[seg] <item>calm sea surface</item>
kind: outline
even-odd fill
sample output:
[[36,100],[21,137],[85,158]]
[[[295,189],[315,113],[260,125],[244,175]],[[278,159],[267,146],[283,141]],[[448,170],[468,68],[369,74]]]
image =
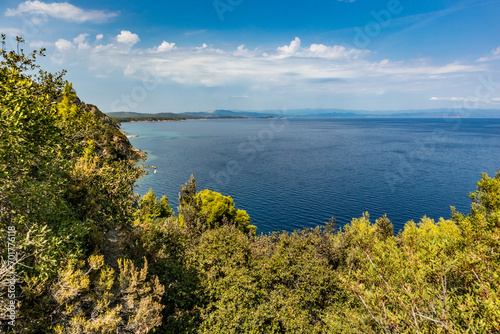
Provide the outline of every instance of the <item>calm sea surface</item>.
[[386,213],[398,231],[409,220],[417,221],[425,215],[434,219],[441,217],[450,218],[450,205],[462,212],[468,212],[470,204],[467,194],[474,191],[483,171],[492,176],[500,169],[500,119],[257,119],[247,120],[200,120],[180,122],[122,123],[122,130],[139,137],[130,139],[133,145],[149,154],[146,163],[157,167],[157,174],[151,173],[139,182],[135,191],[143,195],[151,187],[158,196],[167,195],[173,208],[177,212],[179,188],[194,173],[199,190],[207,188],[233,197],[237,208],[246,210],[260,232],[298,229],[322,224],[334,216],[341,226],[368,210],[372,221]]

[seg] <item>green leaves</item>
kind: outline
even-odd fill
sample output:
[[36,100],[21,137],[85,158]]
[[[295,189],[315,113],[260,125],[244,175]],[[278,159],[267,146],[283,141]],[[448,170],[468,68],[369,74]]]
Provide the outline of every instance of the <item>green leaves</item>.
[[139,202],[137,211],[135,213],[136,220],[144,220],[160,218],[167,218],[173,215],[172,209],[170,207],[168,199],[166,196],[163,196],[161,200],[157,198],[152,189],[150,189],[147,194],[144,195]]
[[185,185],[181,186],[181,192],[179,196],[179,220],[181,225],[187,227],[193,237],[199,237],[205,230],[216,228],[225,224],[232,224],[245,233],[249,233],[255,235],[257,229],[255,225],[250,225],[251,220],[248,214],[243,210],[236,209],[233,199],[229,196],[223,196],[222,194],[206,189],[197,193],[196,188],[196,183],[193,174],[190,179]]
[[[74,309],[67,312],[88,312],[87,302],[81,298],[87,291],[84,285],[75,287],[76,294],[56,296],[48,293],[62,276],[87,277],[81,269],[65,272],[63,264],[84,263],[90,254],[98,254],[109,244],[113,244],[106,249],[118,248],[119,240],[108,241],[107,231],[130,226],[137,202],[133,190],[135,181],[145,172],[134,164],[139,155],[131,149],[130,144],[113,122],[105,122],[106,118],[97,108],[88,106],[79,101],[71,85],[62,79],[64,72],[52,74],[42,71],[38,74],[32,71],[38,67],[34,60],[44,52],[34,52],[27,56],[22,50],[9,52],[2,48],[0,66],[0,230],[4,231],[8,226],[16,226],[16,244],[21,262],[17,267],[19,291],[24,291],[18,295],[19,328],[47,332],[54,303],[66,304],[69,299],[74,299],[74,305],[80,305],[80,311]],[[127,314],[137,322],[146,321],[148,314],[146,299],[154,295],[140,300],[141,306],[129,310]],[[111,319],[118,310],[108,305],[109,296],[103,295],[95,308]],[[109,286],[109,269],[102,270],[102,283],[97,284],[101,290]],[[157,316],[149,325],[143,325],[129,331],[136,333],[157,326],[159,321]],[[0,291],[0,305],[5,302],[6,294]],[[0,232],[0,242],[6,244],[5,235]],[[168,210],[164,200],[160,210]],[[99,326],[88,331],[100,331]],[[6,251],[2,251],[2,258],[6,255]]]
[[243,210],[235,209],[235,204],[230,196],[224,196],[221,194],[207,189],[198,193],[196,198],[198,206],[200,207],[200,213],[204,218],[209,228],[214,228],[219,226],[224,223],[233,223],[237,228],[246,233],[249,232],[255,234],[256,227],[250,224],[251,220],[248,214]]
[[159,326],[161,322],[161,312],[163,308],[159,302],[164,289],[156,277],[150,281],[147,276],[147,261],[142,269],[136,268],[130,260],[118,260],[118,273],[104,263],[103,256],[93,256],[88,257],[87,265],[70,263],[58,273],[58,278],[51,289],[51,293],[58,305],[54,312],[56,316],[51,329],[56,333],[141,333],[146,334],[153,328]]

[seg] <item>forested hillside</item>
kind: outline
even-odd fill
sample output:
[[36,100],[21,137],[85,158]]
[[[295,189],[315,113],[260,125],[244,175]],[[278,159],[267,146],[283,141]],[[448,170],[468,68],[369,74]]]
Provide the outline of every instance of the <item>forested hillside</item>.
[[425,217],[418,223],[411,222],[395,237],[391,223],[385,216],[371,221],[367,214],[338,229],[333,219],[323,226],[291,233],[277,232],[267,235],[259,235],[248,214],[237,207],[232,198],[209,190],[198,190],[193,176],[179,191],[179,208],[172,210],[167,197],[158,198],[152,191],[141,198],[133,194],[134,184],[147,170],[139,164],[145,156],[133,148],[116,124],[94,106],[83,103],[61,73],[49,74],[36,66],[36,58],[44,55],[42,50],[30,53],[8,51],[2,42],[0,73],[0,243],[1,247],[0,286],[1,331],[16,333],[463,333],[498,333],[500,326],[500,172],[493,179],[484,174],[475,192],[470,195],[472,201],[470,213],[452,212],[452,219],[435,222]]

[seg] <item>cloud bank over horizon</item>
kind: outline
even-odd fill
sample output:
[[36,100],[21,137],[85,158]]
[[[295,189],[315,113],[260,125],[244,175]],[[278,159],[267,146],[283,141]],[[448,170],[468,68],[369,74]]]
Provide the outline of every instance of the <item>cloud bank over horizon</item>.
[[[248,9],[242,4],[225,13],[226,21],[218,21],[217,13],[207,14],[206,8],[191,8],[186,17],[186,26],[172,26],[175,17],[150,5],[144,5],[144,21],[130,19],[138,14],[131,12],[129,0],[108,5],[109,10],[95,9],[97,3],[77,1],[55,2],[9,0],[9,5],[0,9],[5,19],[0,30],[11,35],[29,35],[28,44],[32,48],[46,47],[50,69],[68,68],[76,87],[83,87],[85,95],[105,103],[153,80],[156,88],[149,90],[141,105],[147,111],[163,111],[166,98],[175,110],[184,111],[214,108],[267,109],[285,106],[302,108],[383,109],[399,109],[453,107],[466,102],[478,108],[497,108],[500,100],[500,45],[490,43],[481,48],[463,47],[460,53],[444,50],[436,53],[442,43],[455,36],[435,37],[437,42],[429,40],[420,31],[437,24],[436,17],[465,14],[465,10],[483,9],[484,4],[435,8],[431,11],[423,8],[409,9],[411,4],[397,0],[368,4],[356,1],[342,0],[327,5],[346,11],[337,13],[340,21],[346,15],[346,21],[332,32],[327,28],[333,20],[321,21],[320,8],[307,7],[318,16],[308,18],[309,25],[319,32],[313,33],[301,28],[301,22],[293,29],[272,26],[267,23],[258,23],[264,33],[243,27],[235,34],[226,29],[237,23],[225,23]],[[367,14],[352,27],[349,22],[357,18],[358,12]],[[478,94],[485,86],[487,93]],[[285,26],[292,21],[281,21]],[[412,47],[418,52],[408,52]],[[170,5],[162,4],[166,10]],[[287,11],[295,10],[286,6]]]
[[[469,64],[457,62],[437,65],[429,63],[427,59],[404,60],[370,59],[371,50],[350,48],[339,45],[312,44],[304,46],[299,36],[284,46],[278,46],[273,50],[247,49],[243,43],[235,49],[223,49],[204,43],[199,46],[181,46],[173,42],[162,41],[159,45],[149,48],[133,47],[141,40],[138,35],[129,31],[122,30],[118,36],[108,38],[111,42],[107,44],[100,43],[102,36],[90,46],[88,34],[76,36],[73,41],[60,39],[54,45],[58,52],[51,58],[57,63],[63,63],[70,60],[92,71],[140,79],[153,76],[162,81],[197,87],[223,87],[241,84],[248,85],[250,90],[267,90],[275,88],[284,88],[299,92],[310,90],[350,94],[384,94],[386,90],[399,91],[411,91],[419,88],[428,89],[431,84],[439,86],[470,75],[474,76],[487,71],[488,67],[481,63],[473,63]],[[430,99],[436,101],[445,99]]]

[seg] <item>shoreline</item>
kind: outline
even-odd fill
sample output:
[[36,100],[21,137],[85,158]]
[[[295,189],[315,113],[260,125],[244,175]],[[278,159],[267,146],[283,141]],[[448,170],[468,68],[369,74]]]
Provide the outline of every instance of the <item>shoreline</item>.
[[179,119],[170,119],[166,120],[160,119],[156,119],[144,118],[144,120],[140,119],[129,120],[125,120],[117,121],[118,124],[125,123],[132,123],[155,122],[169,122],[186,121],[209,120],[234,120],[267,119],[286,119],[286,117],[281,117],[268,116],[264,117],[205,117],[201,118]]

